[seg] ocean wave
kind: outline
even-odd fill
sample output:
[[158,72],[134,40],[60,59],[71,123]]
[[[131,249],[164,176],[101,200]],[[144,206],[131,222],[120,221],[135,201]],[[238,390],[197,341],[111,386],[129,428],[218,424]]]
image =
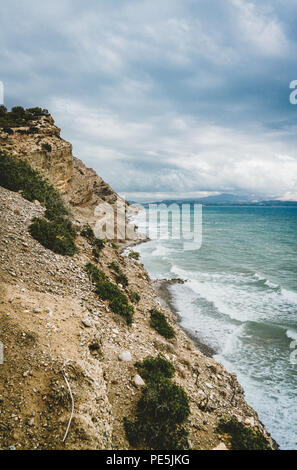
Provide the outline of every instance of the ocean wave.
[[281,286],[273,282],[268,279],[263,275],[256,272],[253,276],[254,279],[261,285],[263,285],[271,289],[280,289],[281,287]]
[[280,289],[280,286],[279,285],[272,282],[268,280],[266,280],[264,284],[265,285],[270,288],[273,289]]
[[266,277],[260,274],[259,274],[256,272],[253,276],[256,280],[261,281],[266,281]]
[[158,257],[166,257],[170,251],[169,249],[164,246],[160,245],[158,245],[155,250],[151,253],[151,256]]
[[295,330],[290,329],[286,331],[286,336],[290,339],[296,340],[297,342],[297,331]]
[[297,292],[287,290],[287,289],[282,288],[281,291],[282,296],[290,303],[293,304],[297,304]]
[[188,280],[191,276],[191,272],[185,271],[178,267],[179,266],[173,265],[172,265],[171,269],[171,273],[172,273],[179,276],[180,278],[184,280]]

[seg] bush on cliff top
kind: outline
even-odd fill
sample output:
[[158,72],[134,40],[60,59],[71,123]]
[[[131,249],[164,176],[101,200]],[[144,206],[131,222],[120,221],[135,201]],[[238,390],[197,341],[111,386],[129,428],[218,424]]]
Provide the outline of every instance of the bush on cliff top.
[[174,329],[170,326],[164,314],[161,312],[155,309],[154,309],[150,311],[151,317],[150,323],[151,327],[155,329],[158,333],[167,339],[171,339],[175,337],[175,333]]
[[124,317],[128,325],[132,324],[134,310],[132,305],[130,305],[127,296],[120,290],[118,286],[111,282],[104,272],[99,269],[91,263],[87,263],[86,270],[90,279],[95,285],[95,293],[103,300],[109,302],[109,307],[114,313]]
[[45,109],[37,108],[39,107],[26,109],[20,106],[13,107],[9,112],[6,107],[2,105],[0,108],[0,128],[14,127],[14,128],[18,127],[22,127],[29,126],[31,122],[37,119],[41,116],[49,116],[49,112]]
[[148,358],[141,363],[136,363],[136,367],[145,379],[147,384],[137,405],[136,417],[134,420],[124,419],[124,426],[127,438],[132,446],[136,447],[142,444],[151,449],[162,450],[169,450],[188,449],[187,433],[183,426],[190,413],[189,402],[187,395],[183,388],[175,384],[171,379],[173,377],[175,370],[172,364],[161,357],[157,358]]
[[232,450],[271,450],[270,444],[263,435],[262,433],[255,431],[239,422],[236,418],[229,419],[221,420],[217,430],[221,433],[226,433],[230,435],[231,439]]

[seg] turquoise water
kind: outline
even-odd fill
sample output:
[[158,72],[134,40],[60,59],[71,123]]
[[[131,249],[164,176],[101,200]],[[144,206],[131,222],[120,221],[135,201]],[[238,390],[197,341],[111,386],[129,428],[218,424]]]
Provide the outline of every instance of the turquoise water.
[[[268,430],[283,449],[297,449],[297,365],[290,360],[297,334],[297,207],[203,207],[203,242],[200,250],[184,251],[182,242],[178,240],[154,240],[139,246],[142,261],[153,279],[181,277],[187,280],[186,284],[172,286],[172,293],[176,307],[182,319],[182,325],[215,350],[217,359],[225,365],[228,370],[236,373],[246,392],[246,399],[256,410]],[[141,214],[136,218],[140,232],[145,228],[145,217]]]

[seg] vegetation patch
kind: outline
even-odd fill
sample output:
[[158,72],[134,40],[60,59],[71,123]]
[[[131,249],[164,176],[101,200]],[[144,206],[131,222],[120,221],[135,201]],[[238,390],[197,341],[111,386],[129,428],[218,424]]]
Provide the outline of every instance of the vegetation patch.
[[136,304],[140,302],[141,298],[139,294],[138,293],[134,291],[130,291],[129,294],[128,293],[130,299],[132,303]]
[[222,420],[217,428],[220,433],[225,433],[231,436],[231,440],[232,450],[271,450],[271,446],[262,433],[255,431],[239,422],[236,418]]
[[89,224],[88,224],[84,226],[81,231],[81,236],[82,236],[88,240],[89,242],[93,242],[95,239],[96,238],[93,230]]
[[93,247],[93,256],[98,260],[100,256],[100,252],[101,252],[105,245],[105,244],[104,240],[98,239],[95,235],[93,230],[89,224],[88,224],[83,227],[83,228],[81,232],[81,236],[82,236],[88,240],[89,242]]
[[42,116],[49,116],[49,112],[46,110],[38,107],[25,109],[20,106],[13,107],[9,112],[6,107],[2,105],[0,108],[0,127],[4,129],[9,128],[26,127],[31,126],[32,121],[36,121]]
[[112,262],[108,265],[109,269],[110,269],[116,273],[119,274],[121,271],[120,266],[114,261]]
[[167,339],[172,339],[176,336],[175,333],[174,329],[171,327],[163,313],[155,309],[154,309],[150,311],[151,317],[150,323],[151,327],[155,329],[158,333]]
[[109,268],[116,273],[116,280],[117,284],[121,284],[124,288],[128,287],[129,283],[127,276],[125,275],[118,264],[119,263],[113,262],[109,264]]
[[10,155],[6,152],[0,151],[0,185],[9,190],[22,193],[23,197],[31,202],[38,200],[47,210],[46,217],[52,220],[57,217],[62,217],[70,214],[68,210],[67,210],[61,197],[58,191],[50,184],[46,178],[42,177],[38,171],[33,169],[29,163],[25,161]]
[[21,192],[24,198],[32,202],[37,199],[46,209],[45,214],[45,218],[34,218],[29,230],[31,235],[45,247],[53,251],[58,254],[72,256],[78,251],[74,241],[75,233],[71,222],[68,218],[70,214],[63,201],[58,191],[50,184],[48,180],[41,176],[39,172],[33,169],[30,164],[25,161],[12,156],[4,152],[0,152],[0,186],[15,192]]
[[42,150],[44,150],[46,152],[51,152],[52,150],[52,148],[50,144],[46,143],[42,143]]
[[32,223],[29,228],[29,231],[33,238],[35,239],[45,247],[58,254],[63,255],[73,256],[78,250],[75,244],[72,232],[69,231],[67,227],[67,223],[65,224],[63,220],[49,221],[43,218],[34,218]]
[[86,270],[90,279],[95,285],[95,292],[103,301],[108,301],[110,309],[115,313],[124,317],[128,325],[132,325],[134,311],[133,306],[129,304],[128,297],[121,291],[117,285],[111,282],[104,272],[91,263],[87,263]]
[[92,253],[94,257],[96,260],[97,262],[100,258],[100,255],[101,251],[97,248],[93,248]]
[[138,252],[132,251],[129,253],[129,257],[138,261],[140,258],[140,254]]
[[156,358],[150,357],[146,358],[143,362],[138,362],[134,365],[138,371],[143,379],[147,382],[159,382],[162,378],[166,378],[170,379],[174,376],[175,372],[175,368],[172,363],[164,358],[160,355]]
[[161,357],[154,359],[149,357],[142,363],[136,363],[136,367],[146,381],[146,386],[143,390],[142,395],[137,405],[136,416],[134,420],[124,419],[124,426],[127,438],[133,447],[143,445],[150,449],[161,450],[182,450],[188,448],[187,432],[183,426],[190,413],[189,400],[186,393],[183,388],[175,384],[171,379],[173,377],[175,370],[172,364]]

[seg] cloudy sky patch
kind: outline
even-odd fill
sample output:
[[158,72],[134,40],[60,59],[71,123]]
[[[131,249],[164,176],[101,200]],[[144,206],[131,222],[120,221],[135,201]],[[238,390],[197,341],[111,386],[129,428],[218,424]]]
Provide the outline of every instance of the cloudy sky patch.
[[0,78],[5,84],[5,105],[41,106],[48,108],[63,131],[63,137],[72,142],[75,154],[95,169],[118,191],[134,198],[179,197],[221,192],[250,193],[265,197],[295,198],[297,194],[297,108],[289,103],[289,83],[297,77],[296,57],[296,27],[297,11],[293,0],[264,0],[260,2],[241,0],[164,0],[160,2],[153,0],[85,0],[64,0],[41,3],[36,0],[12,0],[0,6]]

